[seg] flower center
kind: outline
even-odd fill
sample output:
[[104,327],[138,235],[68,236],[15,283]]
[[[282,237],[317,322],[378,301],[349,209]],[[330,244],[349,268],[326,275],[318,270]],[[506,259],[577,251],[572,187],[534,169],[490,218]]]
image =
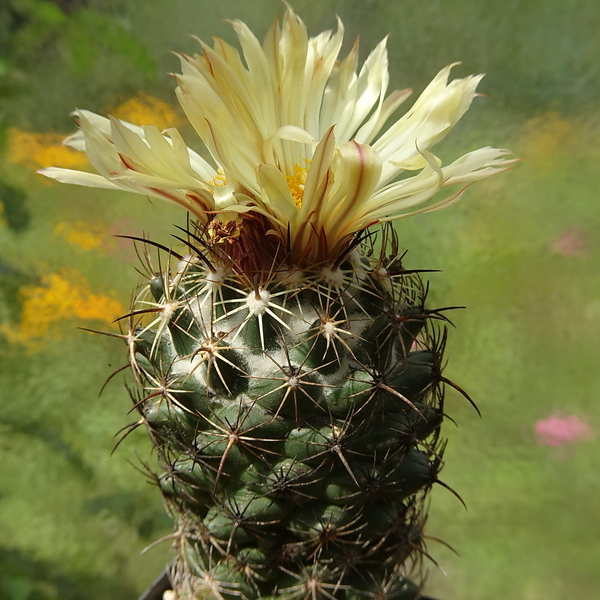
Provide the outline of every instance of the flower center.
[[291,172],[286,177],[287,183],[295,203],[299,210],[302,206],[303,194],[308,171],[308,165],[312,162],[306,159],[305,160],[306,167],[302,167],[298,164],[294,165],[293,173]]

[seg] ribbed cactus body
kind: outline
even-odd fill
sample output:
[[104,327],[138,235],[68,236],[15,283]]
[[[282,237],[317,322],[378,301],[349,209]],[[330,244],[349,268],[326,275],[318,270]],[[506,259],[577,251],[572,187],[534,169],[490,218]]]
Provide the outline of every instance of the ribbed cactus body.
[[165,472],[155,477],[176,524],[176,559],[172,572],[174,589],[181,598],[329,598],[351,600],[369,598],[412,600],[420,594],[409,577],[423,550],[424,496],[438,477],[442,450],[439,440],[443,397],[441,369],[445,332],[433,323],[444,318],[425,307],[426,290],[418,274],[404,270],[393,240],[376,253],[369,246],[353,250],[340,264],[302,270],[286,268],[284,259],[249,277],[234,261],[222,261],[223,252],[205,249],[152,276],[137,298],[131,317],[130,345],[132,365],[145,392],[135,402],[149,430]]

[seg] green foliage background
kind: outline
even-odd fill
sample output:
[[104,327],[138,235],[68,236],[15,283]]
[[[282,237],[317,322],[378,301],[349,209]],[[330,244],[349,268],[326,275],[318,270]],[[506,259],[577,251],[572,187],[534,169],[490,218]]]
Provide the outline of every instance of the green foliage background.
[[[348,47],[359,33],[363,55],[389,32],[391,88],[412,86],[418,93],[442,66],[460,59],[455,75],[486,71],[480,97],[444,144],[440,154],[449,157],[485,145],[510,148],[524,159],[514,170],[472,187],[460,203],[445,211],[400,222],[397,226],[411,266],[443,270],[430,278],[433,302],[469,307],[454,313],[447,372],[475,397],[484,416],[481,421],[458,395],[449,394],[448,412],[459,426],[446,425],[449,442],[443,479],[464,497],[468,512],[442,487],[434,491],[427,531],[458,549],[459,558],[432,538],[428,549],[448,575],[431,564],[428,593],[446,600],[596,600],[600,595],[600,438],[558,448],[537,445],[533,425],[557,411],[578,417],[596,431],[600,428],[600,378],[599,175],[600,17],[596,0],[298,0],[292,4],[314,33],[334,26],[336,12],[346,24]],[[168,244],[172,225],[186,218],[173,209],[122,193],[47,185],[31,169],[11,159],[10,130],[68,133],[74,127],[68,114],[75,106],[103,113],[140,91],[172,103],[174,82],[166,73],[179,69],[171,50],[193,52],[198,45],[187,33],[208,41],[215,34],[234,41],[226,18],[241,18],[261,37],[284,6],[277,0],[54,0],[5,0],[0,6],[0,185],[4,224],[0,226],[0,322],[18,327],[23,315],[23,289],[42,284],[46,274],[72,268],[86,278],[96,294],[110,294],[125,306],[139,278],[132,262],[115,253],[82,250],[56,235],[57,223],[121,224],[119,232],[141,235],[143,231]],[[171,530],[156,491],[136,469],[153,460],[143,432],[133,433],[111,457],[115,433],[129,422],[130,401],[118,377],[97,397],[106,376],[124,363],[124,349],[116,340],[83,334],[76,326],[103,327],[95,322],[70,319],[55,325],[35,348],[3,338],[0,345],[0,600],[124,600],[137,597],[168,561],[168,541],[139,556],[142,549]]]

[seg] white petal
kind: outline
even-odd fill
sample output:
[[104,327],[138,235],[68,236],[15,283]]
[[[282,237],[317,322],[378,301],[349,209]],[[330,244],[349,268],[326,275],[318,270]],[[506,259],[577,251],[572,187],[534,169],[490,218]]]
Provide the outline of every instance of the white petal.
[[336,143],[334,132],[334,128],[332,125],[319,143],[316,148],[309,167],[304,189],[303,202],[298,217],[298,221],[307,220],[314,213],[320,214],[324,209],[324,201],[327,195],[329,186],[333,184],[333,177],[329,177],[329,173],[334,154]]
[[355,136],[356,141],[364,144],[371,143],[374,138],[378,133],[388,119],[393,113],[412,93],[412,88],[401,90],[396,90],[384,100],[369,119],[359,130]]
[[295,217],[298,210],[293,198],[285,176],[280,170],[271,165],[263,164],[258,167],[257,172],[258,178],[263,194],[263,199],[264,203],[277,218],[285,222]]
[[234,189],[232,184],[227,184],[229,185],[215,187],[213,191],[213,195],[215,206],[215,210],[223,210],[238,203],[234,195]]
[[86,152],[90,162],[99,174],[105,177],[109,177],[113,173],[119,172],[122,168],[122,164],[114,145],[105,132],[94,124],[95,119],[89,120],[86,114],[87,111],[79,111],[79,122],[80,128],[85,139]]
[[450,165],[443,168],[443,172],[445,180],[445,185],[454,185],[458,184],[462,185],[478,181],[494,174],[500,170],[504,170],[509,165],[517,161],[519,159],[504,159],[500,157],[512,154],[510,151],[489,147],[485,147],[469,153],[456,160]]
[[367,208],[367,203],[380,179],[382,164],[377,154],[369,145],[361,145],[354,141],[338,145],[337,163],[334,167],[335,184],[332,188],[328,199],[326,208],[317,217],[323,222],[324,230],[335,240],[359,230],[369,224],[372,219]]
[[40,174],[60,182],[65,183],[79,185],[89,187],[94,187],[112,189],[122,189],[121,187],[111,182],[99,175],[75,170],[53,167],[49,167],[36,171]]
[[447,84],[448,76],[453,65],[449,65],[438,74],[421,95],[409,112],[388,129],[375,143],[374,147],[380,154],[385,163],[382,179],[382,183],[387,183],[403,169],[422,168],[423,162],[419,157],[418,149],[427,150],[442,139],[463,115],[470,105],[475,93],[476,88],[483,75],[466,77]]
[[[441,167],[438,159],[425,150],[421,153],[427,164],[418,175],[390,184],[373,195],[370,201],[372,213],[380,219],[385,220],[402,216],[406,216],[406,210],[413,207],[428,202],[441,188],[456,185],[467,185],[485,178],[507,168],[516,160],[501,158],[511,153],[509,151],[486,147],[467,154],[460,158],[449,166]],[[416,212],[425,212],[442,206],[456,199],[453,195],[451,199],[447,199]]]
[[346,121],[339,123],[336,133],[340,139],[346,141],[350,140],[373,108],[375,104],[379,102],[379,111],[383,102],[389,80],[387,50],[386,45],[387,39],[383,39],[376,47],[368,57],[362,67],[356,83],[356,97],[351,106],[351,110],[346,115]]

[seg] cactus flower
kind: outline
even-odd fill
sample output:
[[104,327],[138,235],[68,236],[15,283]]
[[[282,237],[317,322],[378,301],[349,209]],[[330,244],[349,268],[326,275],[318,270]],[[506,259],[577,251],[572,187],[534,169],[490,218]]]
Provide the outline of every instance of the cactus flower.
[[[446,135],[469,108],[482,74],[449,81],[452,64],[442,69],[407,112],[384,129],[386,123],[411,94],[411,89],[397,90],[386,96],[389,81],[386,39],[379,43],[358,70],[358,44],[343,59],[339,58],[344,32],[341,20],[335,33],[329,30],[309,39],[304,23],[288,8],[282,24],[275,23],[261,44],[242,21],[232,21],[244,55],[218,38],[213,49],[202,43],[203,55],[181,56],[182,74],[176,75],[178,100],[211,156],[208,162],[186,145],[174,127],[161,132],[154,126],[139,127],[113,118],[104,118],[84,110],[75,111],[81,129],[65,141],[67,145],[86,152],[97,174],[58,168],[46,168],[39,172],[65,183],[123,189],[180,203],[204,224],[216,219],[224,223],[214,235],[229,236],[234,232],[243,239],[248,222],[290,249],[289,261],[298,264],[326,263],[341,255],[356,234],[377,223],[439,208],[456,200],[467,185],[504,169],[510,162],[507,151],[489,147],[477,149],[444,166],[430,149]],[[431,201],[439,189],[456,185],[459,189],[442,200]]]

